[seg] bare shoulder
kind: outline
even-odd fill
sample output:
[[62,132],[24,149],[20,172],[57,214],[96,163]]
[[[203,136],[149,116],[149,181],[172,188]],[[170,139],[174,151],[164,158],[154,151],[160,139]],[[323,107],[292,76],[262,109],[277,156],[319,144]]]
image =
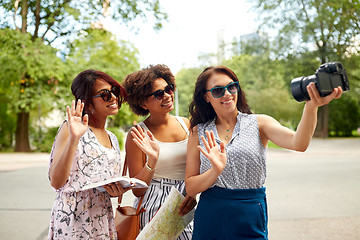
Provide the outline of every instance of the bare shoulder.
[[260,127],[264,126],[268,124],[275,123],[278,121],[276,120],[272,117],[268,115],[262,114],[258,114],[257,117],[257,119],[259,127]]
[[185,123],[188,128],[190,128],[190,123],[189,119],[185,117],[181,117],[182,119]]

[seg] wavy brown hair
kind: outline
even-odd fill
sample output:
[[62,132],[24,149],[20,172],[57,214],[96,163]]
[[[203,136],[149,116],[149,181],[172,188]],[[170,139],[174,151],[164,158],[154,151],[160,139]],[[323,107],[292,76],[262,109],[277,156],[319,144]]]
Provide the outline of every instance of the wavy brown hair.
[[[228,68],[224,66],[212,66],[206,68],[198,77],[196,83],[192,102],[190,104],[189,108],[191,129],[198,124],[208,122],[216,117],[216,113],[213,108],[211,104],[205,101],[204,95],[206,92],[206,86],[209,79],[213,74],[224,74],[228,76],[235,82],[239,82],[239,80],[234,72]],[[242,89],[239,83],[239,87],[237,104],[237,108],[239,112],[245,113],[252,114],[251,110],[246,101],[245,94]]]
[[153,82],[157,79],[161,78],[165,80],[169,84],[173,84],[176,88],[175,81],[175,77],[167,66],[162,64],[158,64],[156,65],[151,65],[136,72],[130,74],[126,76],[122,84],[126,91],[127,95],[127,101],[130,107],[135,114],[142,116],[145,116],[150,112],[142,107],[144,102],[152,92],[153,86]]

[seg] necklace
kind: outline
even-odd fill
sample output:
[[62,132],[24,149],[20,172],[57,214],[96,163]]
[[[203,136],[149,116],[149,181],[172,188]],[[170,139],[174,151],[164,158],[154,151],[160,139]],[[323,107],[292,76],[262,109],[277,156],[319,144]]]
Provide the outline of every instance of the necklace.
[[225,141],[229,140],[230,136],[229,137],[230,129],[227,129],[226,132],[225,140],[227,140]]

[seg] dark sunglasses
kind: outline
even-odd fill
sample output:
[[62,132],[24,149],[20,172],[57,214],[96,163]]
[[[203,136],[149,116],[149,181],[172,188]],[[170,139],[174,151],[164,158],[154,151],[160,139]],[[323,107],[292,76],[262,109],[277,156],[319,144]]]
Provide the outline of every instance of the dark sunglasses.
[[100,97],[106,102],[107,102],[111,101],[112,97],[112,93],[115,97],[119,97],[120,93],[120,89],[116,87],[113,87],[112,86],[111,91],[107,89],[99,90],[102,91],[100,94],[93,96],[93,98]]
[[155,98],[160,101],[163,100],[165,93],[170,94],[168,95],[172,95],[174,92],[175,88],[174,84],[171,84],[171,83],[167,85],[164,89],[165,90],[160,90],[160,89],[155,91],[146,97],[149,97],[153,95],[154,95]]
[[224,87],[225,86],[217,86],[210,89],[211,90],[206,90],[206,92],[210,91],[213,97],[215,98],[219,98],[223,96],[224,96],[226,90],[230,91],[229,92],[229,93],[234,94],[238,92],[239,90],[239,83],[237,82],[232,82],[230,83]]

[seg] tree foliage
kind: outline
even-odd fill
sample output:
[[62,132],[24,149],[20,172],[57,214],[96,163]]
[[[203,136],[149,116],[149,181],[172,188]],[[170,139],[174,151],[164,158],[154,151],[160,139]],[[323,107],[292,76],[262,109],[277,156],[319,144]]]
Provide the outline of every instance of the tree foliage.
[[195,88],[195,84],[198,76],[204,70],[201,68],[186,68],[188,69],[182,68],[176,75],[176,82],[179,99],[179,114],[180,116],[189,117],[189,106],[191,101],[193,97],[193,93]]
[[[293,0],[280,0],[276,1],[264,0],[257,0],[255,6],[262,15],[262,27],[263,31],[267,31],[267,27],[275,31],[273,44],[277,50],[277,55],[283,59],[289,58],[298,59],[305,59],[301,56],[311,56],[319,62],[313,65],[317,68],[320,64],[331,61],[338,61],[343,62],[348,72],[353,72],[348,67],[349,59],[359,54],[359,46],[358,39],[360,31],[360,2],[353,0]],[[327,137],[328,133],[329,109],[329,105],[319,108],[317,130],[316,128],[315,136]],[[355,86],[358,78],[353,79]]]
[[[38,94],[46,90],[47,85],[39,84],[47,81],[49,85],[62,86],[61,82],[64,71],[53,70],[62,66],[54,50],[44,43],[51,44],[57,46],[65,41],[71,39],[83,29],[88,29],[92,25],[101,27],[101,20],[108,16],[121,23],[127,24],[136,19],[147,19],[151,18],[155,21],[154,28],[159,30],[162,26],[161,22],[167,19],[167,15],[160,8],[159,0],[150,1],[146,0],[119,0],[115,1],[105,0],[87,1],[65,0],[54,1],[42,0],[0,0],[0,12],[2,16],[0,20],[0,29],[13,29],[25,36],[14,34],[16,44],[12,45],[4,36],[3,45],[7,45],[9,52],[1,52],[1,58],[14,64],[13,66],[7,66],[14,72],[2,74],[14,84],[11,88],[12,95],[17,95],[19,100],[11,109],[17,111],[16,138],[15,151],[30,151],[28,136],[31,110],[42,100],[52,102],[43,95]],[[17,54],[16,49],[20,50],[21,54]]]
[[150,1],[148,0],[117,0],[113,1],[107,0],[83,1],[71,0],[59,0],[55,1],[43,0],[30,0],[26,1],[22,0],[0,0],[0,6],[4,12],[4,16],[0,21],[0,26],[20,29],[31,34],[33,39],[40,38],[45,41],[52,42],[57,39],[65,36],[70,37],[76,35],[79,30],[86,28],[100,20],[105,16],[109,16],[121,24],[127,24],[136,19],[147,19],[151,17],[155,21],[154,26],[155,29],[162,29],[162,21],[167,19],[167,14],[163,12],[160,6],[159,0]]

